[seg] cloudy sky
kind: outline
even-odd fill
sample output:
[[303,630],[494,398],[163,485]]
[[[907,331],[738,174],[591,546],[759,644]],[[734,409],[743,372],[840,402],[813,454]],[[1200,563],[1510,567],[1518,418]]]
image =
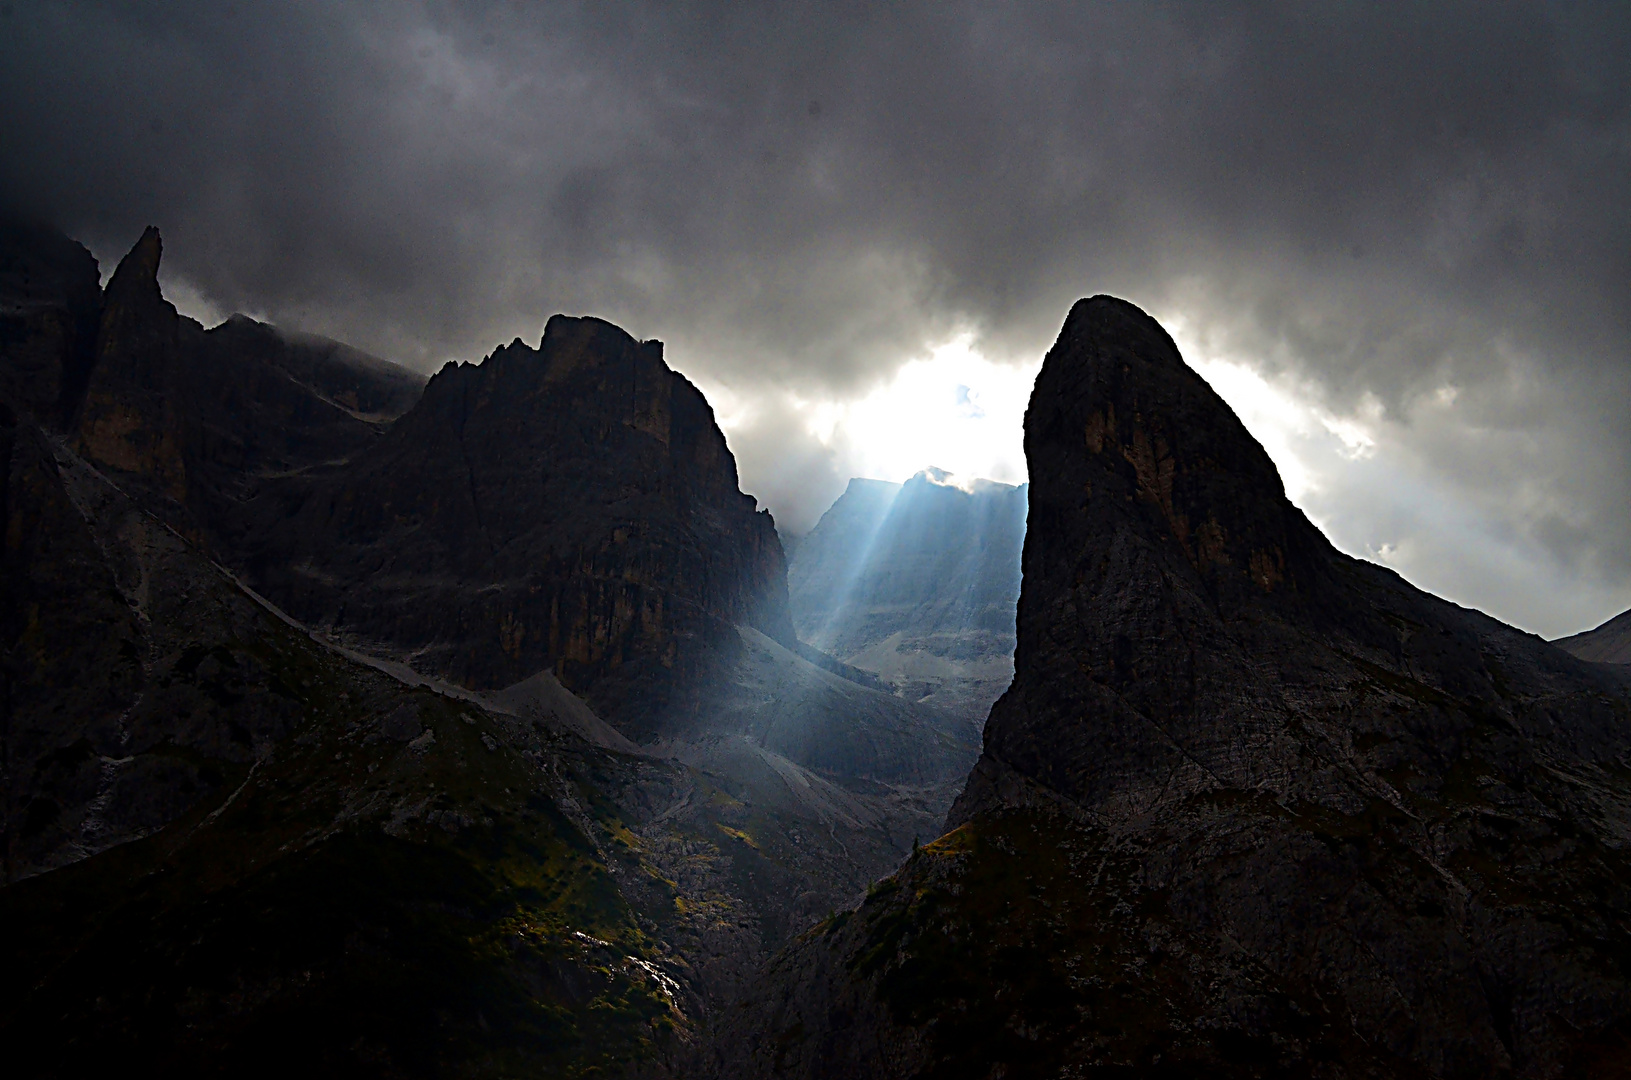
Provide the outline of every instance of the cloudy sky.
[[1418,584],[1548,636],[1579,630],[1631,605],[1631,7],[1622,5],[936,4],[132,3],[0,2],[0,198],[54,218],[109,264],[152,222],[166,235],[165,286],[182,307],[206,320],[236,310],[335,336],[419,369],[481,356],[516,335],[535,342],[550,312],[595,313],[668,344],[668,359],[710,394],[752,491],[792,530],[805,529],[854,473],[896,479],[924,465],[1019,480],[1019,422],[1032,375],[1074,298],[1109,291],[1151,310],[1272,451],[1295,499],[1344,550],[1392,565]]

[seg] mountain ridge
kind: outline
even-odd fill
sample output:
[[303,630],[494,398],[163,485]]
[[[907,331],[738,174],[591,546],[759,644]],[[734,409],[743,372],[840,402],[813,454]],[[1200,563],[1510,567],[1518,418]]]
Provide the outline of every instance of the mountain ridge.
[[449,364],[433,376],[416,406],[346,468],[309,485],[294,481],[269,491],[242,557],[257,582],[304,617],[386,642],[460,682],[498,687],[549,666],[571,690],[589,694],[603,711],[629,711],[630,732],[655,733],[667,712],[696,707],[683,697],[737,621],[760,626],[776,639],[792,640],[786,616],[781,555],[769,516],[738,490],[734,464],[702,394],[662,363],[660,342],[639,342],[604,321],[553,316],[537,350],[513,341],[479,364]]
[[[517,649],[521,631],[500,621],[493,677],[466,685],[420,643],[341,617],[313,620],[264,582],[267,522],[325,492],[340,502],[423,495],[437,477],[403,472],[389,491],[359,473],[419,404],[419,384],[346,349],[236,317],[209,331],[177,314],[157,286],[160,237],[146,233],[100,295],[90,254],[57,233],[33,232],[0,245],[1,590],[0,827],[6,840],[0,1021],[13,1071],[33,1077],[150,1064],[185,1072],[320,1069],[350,1075],[438,1075],[497,1069],[666,1076],[685,1071],[723,1003],[750,984],[765,953],[854,896],[936,829],[978,749],[972,727],[869,687],[830,657],[783,645],[736,618],[791,639],[777,613],[778,552],[771,523],[736,488],[734,464],[700,395],[665,413],[662,394],[685,386],[650,355],[633,387],[594,375],[628,358],[623,332],[595,319],[553,323],[577,342],[554,341],[556,388],[578,386],[589,433],[690,445],[713,470],[703,481],[764,543],[727,535],[731,523],[682,491],[682,517],[665,519],[664,492],[642,501],[639,475],[604,477],[552,505],[566,547],[605,527],[608,491],[626,550],[665,528],[724,537],[690,565],[657,547],[599,577],[568,552],[558,580],[598,588],[640,573],[701,599],[705,626],[672,636],[688,706],[642,730],[627,709],[603,715]],[[466,481],[447,489],[454,498],[513,457],[516,441],[484,440],[460,409],[482,389],[468,365],[447,371],[417,425],[446,414]],[[467,550],[447,542],[427,564],[479,600],[488,563],[444,557]],[[487,559],[510,514],[536,512],[482,502],[483,525],[452,537]],[[512,346],[486,377],[538,375],[536,351]],[[59,408],[82,372],[82,404]],[[399,552],[387,536],[372,554],[386,562]],[[769,576],[769,618],[753,606]],[[459,633],[456,603],[437,612]]]
[[1482,615],[1417,591],[1392,572],[1339,554],[1287,499],[1272,461],[1150,317],[1124,301],[1099,296],[1075,304],[1045,361],[1025,419],[1031,487],[1014,684],[992,709],[982,755],[939,840],[917,852],[862,905],[803,937],[773,961],[765,992],[747,1004],[716,1056],[718,1075],[813,1077],[1048,1075],[1105,1068],[1152,1075],[1313,1076],[1613,1075],[1625,1067],[1631,1020],[1631,860],[1624,854],[1631,835],[1631,681]]
[[1602,663],[1631,664],[1631,610],[1613,617],[1591,630],[1553,640],[1553,644],[1585,660]]

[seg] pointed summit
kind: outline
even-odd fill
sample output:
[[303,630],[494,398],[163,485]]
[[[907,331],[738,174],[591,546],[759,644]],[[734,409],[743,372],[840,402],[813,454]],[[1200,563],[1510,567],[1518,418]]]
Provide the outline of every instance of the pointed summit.
[[129,473],[146,476],[169,498],[180,504],[187,496],[187,473],[180,422],[174,406],[175,383],[181,364],[181,317],[163,297],[156,277],[163,250],[158,230],[150,225],[113,273],[105,291],[93,363],[82,408],[77,421],[80,451],[93,461]]
[[138,241],[119,263],[105,288],[97,348],[97,367],[106,369],[110,364],[127,367],[134,363],[148,381],[158,369],[173,365],[180,317],[173,305],[164,299],[157,277],[162,255],[162,241],[157,227],[148,226]]
[[162,241],[158,228],[149,225],[134,246],[119,263],[108,283],[106,295],[108,304],[123,304],[143,302],[163,302],[157,275],[162,257]]
[[1617,1075],[1631,1019],[1631,863],[1626,857],[1631,685],[1614,666],[1585,663],[1536,638],[1412,588],[1390,570],[1339,554],[1289,501],[1270,458],[1147,314],[1110,297],[1078,302],[1040,370],[1025,424],[1030,493],[1013,685],[991,710],[983,754],[939,841],[922,848],[854,914],[784,957],[777,974],[799,988],[760,987],[748,1038],[733,1037],[734,1076],[1074,1075],[1109,1066],[1144,1075],[1385,1077]]
[[1050,551],[1072,551],[1123,529],[1187,562],[1220,604],[1261,603],[1267,596],[1318,588],[1319,562],[1335,553],[1323,535],[1288,501],[1276,465],[1216,392],[1183,361],[1173,341],[1155,320],[1130,303],[1105,295],[1076,303],[1039,376],[1026,421],[1026,452],[1037,478],[1032,505],[1041,505],[1046,492],[1057,494],[1069,543],[1048,542]]

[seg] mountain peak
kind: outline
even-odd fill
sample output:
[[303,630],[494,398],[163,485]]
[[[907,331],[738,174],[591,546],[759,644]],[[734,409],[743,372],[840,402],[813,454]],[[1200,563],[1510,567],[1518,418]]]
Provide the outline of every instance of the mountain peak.
[[[1132,304],[1112,297],[1097,296],[1075,304],[1040,373],[1026,420],[1026,450],[1035,484],[1056,494],[1061,508],[1090,534],[1127,529],[1159,548],[1176,550],[1205,583],[1215,602],[1234,605],[1315,587],[1319,561],[1333,553],[1329,543],[1286,498],[1283,483],[1272,460],[1216,392],[1183,361],[1174,342],[1155,320]],[[1033,495],[1033,506],[1050,501]]]
[[560,381],[581,368],[598,366],[604,363],[632,360],[646,367],[666,369],[661,341],[640,341],[615,324],[593,316],[570,316],[558,313],[549,317],[537,352],[545,360],[548,382]]
[[[771,522],[739,488],[735,462],[702,392],[662,362],[660,342],[641,342],[603,319],[552,316],[537,350],[518,341],[498,348],[482,364],[446,366],[429,382],[420,401],[338,478],[309,497],[300,520],[268,522],[266,549],[354,585],[324,589],[280,568],[263,583],[268,594],[314,622],[340,621],[371,637],[420,652],[440,672],[472,685],[503,686],[548,667],[572,691],[590,694],[611,720],[646,738],[703,680],[698,673],[736,623],[745,623],[786,644],[795,640],[786,608],[783,556]],[[406,523],[414,542],[392,553],[397,578],[375,577],[378,553]],[[425,602],[433,579],[437,604]]]
[[[756,1063],[730,1075],[1069,1075],[1113,1064],[1141,1074],[1328,1077],[1611,1074],[1631,1010],[1631,914],[1623,821],[1602,809],[1627,805],[1628,683],[1617,668],[1584,662],[1515,629],[1412,588],[1390,570],[1343,556],[1289,503],[1269,457],[1148,316],[1126,302],[1098,296],[1076,304],[1042,366],[1027,414],[1025,441],[1030,483],[1013,684],[990,711],[983,755],[949,818],[951,833],[920,851],[851,918],[840,917],[781,961],[796,989],[759,989],[761,1037],[734,1040]],[[807,1032],[795,1048],[774,1034]]]
[[138,302],[163,302],[157,275],[162,257],[162,242],[159,230],[153,226],[148,226],[131,250],[122,258],[109,281],[107,288],[107,303],[112,304]]
[[916,472],[903,483],[907,487],[916,487],[931,486],[957,489],[967,494],[973,494],[982,490],[1014,490],[1016,485],[1004,483],[986,478],[957,473],[934,466],[930,466]]

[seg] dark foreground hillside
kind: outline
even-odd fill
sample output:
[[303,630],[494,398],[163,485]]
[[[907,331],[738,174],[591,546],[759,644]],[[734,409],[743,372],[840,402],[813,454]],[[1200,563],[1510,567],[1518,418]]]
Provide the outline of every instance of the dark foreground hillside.
[[1621,667],[1586,663],[1534,637],[1416,590],[1388,570],[1341,555],[1286,499],[1274,465],[1153,320],[1127,303],[1102,296],[1076,304],[1045,362],[1025,422],[1031,486],[1014,685],[992,710],[982,756],[941,837],[874,889],[859,908],[831,919],[783,953],[716,1049],[717,1075],[812,1077],[1222,1076],[1354,1077],[1625,1076],[1631,1064],[1631,698]]
[[158,232],[146,233],[102,288],[90,253],[50,229],[0,229],[0,649],[0,835],[0,1032],[8,1075],[76,1077],[119,1070],[179,1075],[492,1076],[682,1075],[770,952],[863,890],[934,833],[977,752],[974,725],[842,677],[843,666],[798,647],[787,624],[783,560],[771,521],[737,488],[735,466],[702,395],[662,363],[661,350],[596,319],[554,319],[538,350],[515,343],[480,365],[453,366],[430,383],[342,346],[235,318],[210,331],[179,315],[160,294]]

